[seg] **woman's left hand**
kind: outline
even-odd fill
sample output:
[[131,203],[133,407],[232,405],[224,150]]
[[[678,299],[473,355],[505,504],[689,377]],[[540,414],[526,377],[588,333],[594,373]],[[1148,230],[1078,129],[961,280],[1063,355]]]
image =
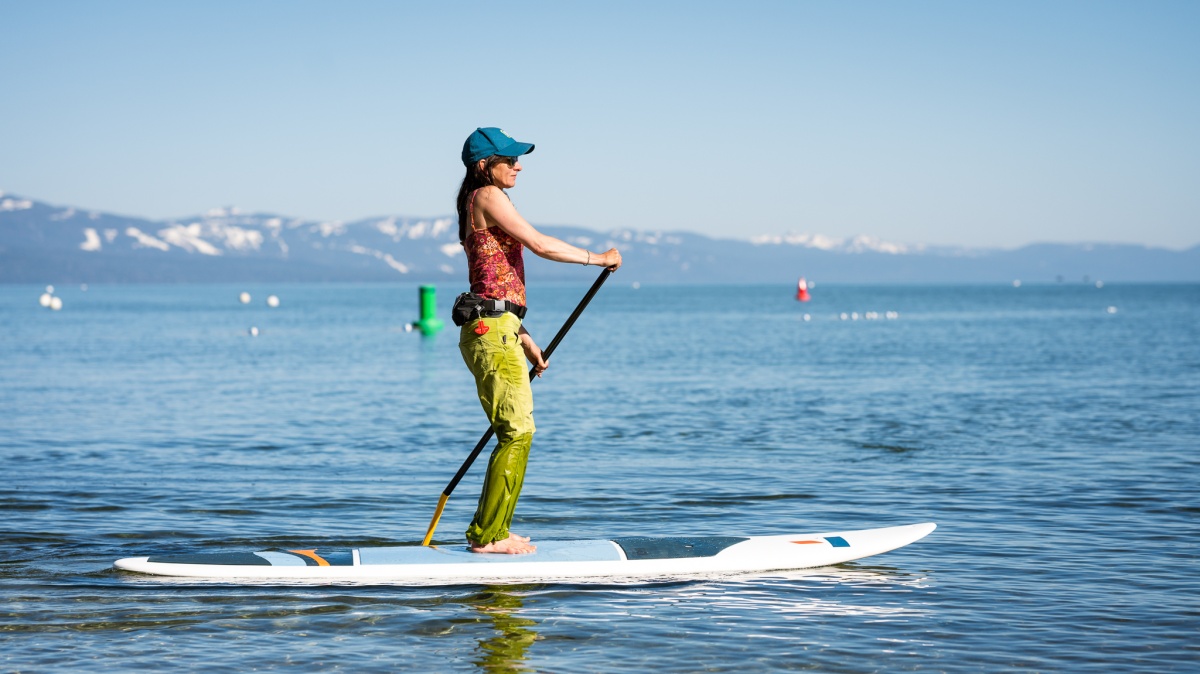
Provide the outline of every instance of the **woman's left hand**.
[[544,371],[548,368],[548,362],[543,357],[542,351],[527,332],[521,332],[520,337],[521,345],[527,358],[533,367],[535,376],[540,377]]

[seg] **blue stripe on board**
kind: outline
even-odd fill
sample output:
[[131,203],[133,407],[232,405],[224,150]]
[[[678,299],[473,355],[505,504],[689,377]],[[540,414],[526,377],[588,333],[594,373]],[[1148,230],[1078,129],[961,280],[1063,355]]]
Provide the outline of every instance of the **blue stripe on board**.
[[152,556],[147,559],[152,563],[177,564],[231,565],[271,565],[270,561],[259,557],[254,553],[200,553],[196,554],[168,555]]
[[836,536],[831,536],[829,537],[825,537],[825,540],[830,543],[832,547],[838,548],[843,547],[851,547],[850,545],[844,538]]
[[709,537],[665,538],[631,537],[614,539],[616,543],[624,550],[629,560],[664,559],[706,557],[713,556],[732,545],[749,539],[742,537]]

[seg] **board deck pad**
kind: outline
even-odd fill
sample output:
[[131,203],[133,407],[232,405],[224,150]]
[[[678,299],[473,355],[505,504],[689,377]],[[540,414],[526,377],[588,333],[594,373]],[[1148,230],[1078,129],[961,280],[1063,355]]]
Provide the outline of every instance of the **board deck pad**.
[[116,560],[115,569],[162,576],[260,580],[359,580],[463,583],[474,582],[524,582],[560,579],[680,577],[699,574],[732,573],[809,568],[842,563],[892,550],[919,540],[937,528],[932,522],[895,527],[815,534],[758,536],[628,537],[609,539],[536,541],[535,553],[518,555],[472,553],[465,544],[424,546],[414,544],[364,548],[321,548],[157,555]]

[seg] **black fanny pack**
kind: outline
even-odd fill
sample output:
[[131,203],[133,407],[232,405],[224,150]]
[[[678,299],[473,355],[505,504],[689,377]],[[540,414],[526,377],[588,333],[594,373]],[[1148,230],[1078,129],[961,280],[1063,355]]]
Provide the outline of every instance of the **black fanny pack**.
[[459,294],[454,303],[451,315],[455,326],[461,326],[477,318],[507,312],[515,314],[519,319],[523,319],[526,313],[526,307],[506,300],[485,299],[473,293],[468,292]]

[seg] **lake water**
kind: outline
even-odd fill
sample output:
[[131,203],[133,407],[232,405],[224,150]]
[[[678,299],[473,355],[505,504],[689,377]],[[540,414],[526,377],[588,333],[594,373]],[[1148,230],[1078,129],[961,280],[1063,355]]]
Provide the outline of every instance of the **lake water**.
[[[652,583],[430,587],[343,584],[308,586],[153,580],[110,569],[113,559],[157,553],[383,545],[421,540],[440,492],[487,426],[451,329],[431,339],[403,330],[418,312],[414,285],[104,286],[59,288],[61,312],[38,306],[39,287],[0,285],[0,667],[4,672],[197,669],[248,671],[828,671],[1200,671],[1200,285],[816,286],[811,303],[797,303],[788,287],[634,287],[625,269],[612,277],[559,348],[535,390],[538,432],[514,529],[537,539],[659,535],[808,533],[934,521],[938,531],[912,546],[854,563],[815,570]],[[579,284],[538,285],[530,292],[529,330],[545,345],[594,278],[582,272]],[[450,499],[436,539],[460,541],[478,493],[482,459]],[[441,288],[442,317],[457,288]]]

